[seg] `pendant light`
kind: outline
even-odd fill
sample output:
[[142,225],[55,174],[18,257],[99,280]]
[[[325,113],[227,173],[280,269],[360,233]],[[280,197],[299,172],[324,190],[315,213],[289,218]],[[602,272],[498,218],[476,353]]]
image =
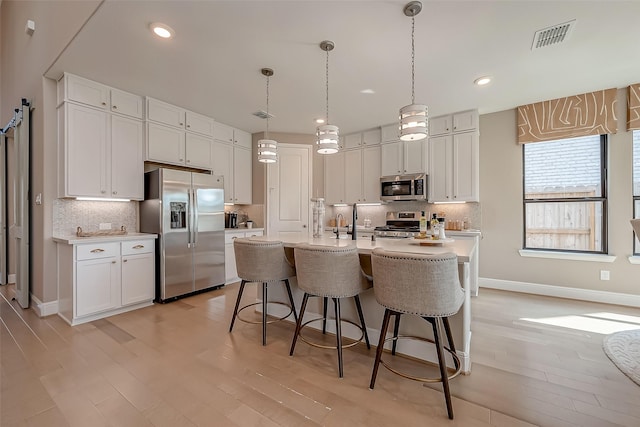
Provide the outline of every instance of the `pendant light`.
[[275,163],[277,160],[277,141],[269,139],[269,79],[274,73],[272,69],[268,68],[262,68],[261,73],[267,77],[266,94],[266,131],[264,135],[264,139],[258,140],[258,161],[264,163]]
[[415,16],[422,10],[422,4],[418,1],[412,1],[405,6],[404,10],[404,14],[412,18],[411,48],[412,52],[411,58],[412,100],[410,105],[405,106],[400,109],[399,122],[400,139],[404,141],[416,141],[426,138],[428,130],[428,110],[426,105],[418,104],[415,103],[415,26]]
[[326,117],[325,124],[318,126],[316,132],[317,139],[316,143],[317,147],[317,152],[321,154],[333,154],[339,151],[338,140],[339,142],[338,127],[329,124],[329,51],[333,50],[335,46],[332,41],[325,40],[320,43],[320,48],[326,52]]

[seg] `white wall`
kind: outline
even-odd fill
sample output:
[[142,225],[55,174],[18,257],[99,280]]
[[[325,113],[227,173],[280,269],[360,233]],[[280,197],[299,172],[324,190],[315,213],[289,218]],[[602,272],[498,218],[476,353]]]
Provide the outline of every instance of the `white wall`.
[[[617,101],[618,133],[609,138],[609,178],[608,183],[609,195],[608,220],[609,254],[616,256],[615,262],[610,263],[520,257],[518,250],[522,248],[523,232],[523,204],[522,200],[523,182],[522,148],[516,141],[517,114],[515,109],[480,116],[480,185],[483,238],[480,245],[480,277],[487,278],[581,289],[640,295],[640,265],[631,265],[628,260],[633,251],[633,234],[629,221],[633,214],[632,191],[632,133],[626,131],[626,91],[620,88]],[[600,270],[610,270],[611,281],[600,281]]]

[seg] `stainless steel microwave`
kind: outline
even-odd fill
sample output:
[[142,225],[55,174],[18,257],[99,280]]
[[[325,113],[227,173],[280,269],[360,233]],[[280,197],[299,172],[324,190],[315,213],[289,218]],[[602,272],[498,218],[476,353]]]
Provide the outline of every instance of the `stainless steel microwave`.
[[420,174],[401,175],[385,176],[380,178],[381,195],[380,199],[383,201],[407,201],[414,200],[423,201],[427,200],[427,179],[428,177],[426,173],[418,173]]

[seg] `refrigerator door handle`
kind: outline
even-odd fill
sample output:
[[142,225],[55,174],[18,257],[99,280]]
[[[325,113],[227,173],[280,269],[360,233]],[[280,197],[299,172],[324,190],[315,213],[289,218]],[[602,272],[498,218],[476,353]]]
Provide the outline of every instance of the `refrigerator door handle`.
[[193,208],[192,209],[193,202],[192,197],[191,190],[188,190],[187,193],[188,200],[187,205],[187,235],[188,240],[187,247],[190,248],[192,247],[191,242],[192,244],[192,220],[193,212],[192,214]]
[[192,243],[193,241],[193,246],[197,246],[198,228],[198,219],[199,215],[198,208],[197,189],[193,189],[192,191],[193,193],[192,197],[193,205],[193,236]]

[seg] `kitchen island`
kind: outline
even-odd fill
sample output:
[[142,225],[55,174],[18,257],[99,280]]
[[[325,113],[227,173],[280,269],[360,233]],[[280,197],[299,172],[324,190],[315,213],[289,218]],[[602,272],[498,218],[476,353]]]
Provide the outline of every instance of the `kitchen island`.
[[[320,238],[302,238],[290,236],[267,236],[253,237],[252,239],[272,241],[279,240],[284,242],[286,252],[291,257],[296,244],[304,242],[315,245],[344,247],[356,245],[359,253],[363,270],[370,275],[370,254],[376,247],[391,251],[421,254],[435,254],[453,252],[458,258],[460,283],[465,290],[465,300],[459,312],[450,318],[450,322],[457,353],[462,363],[462,371],[466,374],[470,373],[471,365],[470,351],[471,335],[470,322],[471,318],[470,305],[470,262],[477,248],[476,240],[457,239],[441,244],[426,246],[420,246],[421,240],[409,239],[378,239],[374,241],[363,239],[354,240],[336,238],[330,234]],[[360,297],[371,343],[378,343],[384,310],[376,301],[373,290],[362,293]],[[437,363],[437,356],[434,347],[415,340],[400,340],[398,346],[399,353]],[[399,335],[413,335],[432,338],[432,330],[427,322],[415,316],[403,316]],[[310,300],[304,321],[317,317],[321,310],[321,298]],[[277,286],[270,290],[270,300],[286,301],[286,293]],[[357,319],[356,308],[345,305],[342,310],[343,318],[350,319]],[[360,336],[359,330],[346,327],[342,331],[344,336],[356,339]],[[291,282],[295,300],[300,302],[303,292],[297,288],[297,283],[294,278]],[[269,309],[272,315],[285,314],[279,312],[280,305],[272,305]],[[329,321],[326,328],[335,334],[335,327],[331,328]]]

